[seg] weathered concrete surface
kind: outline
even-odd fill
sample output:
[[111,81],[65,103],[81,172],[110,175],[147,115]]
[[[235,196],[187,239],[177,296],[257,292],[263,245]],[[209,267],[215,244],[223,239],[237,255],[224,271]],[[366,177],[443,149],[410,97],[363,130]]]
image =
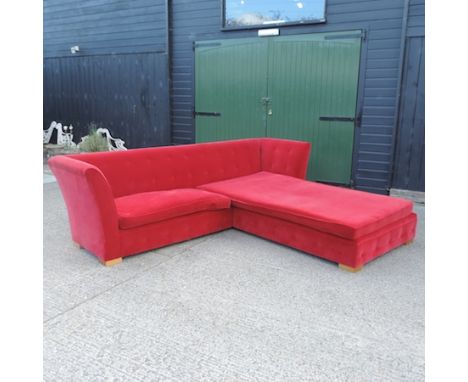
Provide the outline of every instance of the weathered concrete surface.
[[354,274],[339,270],[336,265],[274,243],[235,230],[231,230],[125,259],[120,265],[109,268],[103,266],[91,255],[71,244],[65,208],[56,183],[44,184],[44,381],[224,381],[424,381],[424,206],[416,206],[419,217],[418,236],[412,245],[402,247],[365,266],[362,272]]

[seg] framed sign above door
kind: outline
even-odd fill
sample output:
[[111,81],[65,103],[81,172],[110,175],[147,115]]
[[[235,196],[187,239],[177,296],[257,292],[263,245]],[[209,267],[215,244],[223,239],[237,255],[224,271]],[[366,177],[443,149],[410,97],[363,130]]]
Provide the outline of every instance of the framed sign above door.
[[275,26],[301,24],[322,23],[326,21],[326,0],[273,0],[269,1],[259,0],[223,0],[222,19],[222,27],[224,30],[235,29],[260,28]]

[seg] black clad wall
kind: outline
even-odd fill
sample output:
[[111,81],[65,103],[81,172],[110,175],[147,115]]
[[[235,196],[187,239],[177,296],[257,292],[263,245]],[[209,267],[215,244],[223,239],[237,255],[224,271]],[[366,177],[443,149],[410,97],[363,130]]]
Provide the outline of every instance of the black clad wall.
[[[86,135],[89,123],[94,122],[110,130],[113,136],[123,139],[129,148],[170,144],[168,61],[166,47],[166,13],[165,2],[160,0],[136,0],[130,1],[100,0],[76,1],[44,0],[44,129],[53,121],[74,125],[74,141],[79,142],[81,136]],[[77,44],[81,49],[73,55],[69,49]]]

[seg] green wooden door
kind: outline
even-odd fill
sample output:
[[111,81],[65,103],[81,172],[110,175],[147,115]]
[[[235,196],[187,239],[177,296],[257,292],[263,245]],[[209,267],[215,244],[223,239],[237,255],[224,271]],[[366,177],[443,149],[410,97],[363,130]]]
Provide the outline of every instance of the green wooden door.
[[312,151],[307,175],[308,179],[349,185],[351,177],[354,130],[354,120],[356,109],[361,40],[360,33],[345,32],[347,33],[320,34],[280,37],[269,40],[269,63],[268,86],[269,109],[267,115],[267,135],[272,137],[287,138],[312,142]]
[[195,109],[196,141],[201,142],[256,137],[262,137],[266,135],[266,113],[261,99],[267,95],[267,46],[266,41],[256,38],[252,39],[214,41],[195,43]]
[[195,57],[195,86],[196,142],[265,136],[304,140],[312,143],[312,152],[308,173],[308,179],[344,184],[350,184],[351,173],[355,116],[361,43],[360,32],[334,33],[218,41],[197,43]]

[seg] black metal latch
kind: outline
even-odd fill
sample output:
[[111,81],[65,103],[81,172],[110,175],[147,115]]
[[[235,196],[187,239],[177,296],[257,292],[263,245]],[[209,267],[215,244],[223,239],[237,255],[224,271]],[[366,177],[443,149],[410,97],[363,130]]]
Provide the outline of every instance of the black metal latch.
[[347,122],[354,122],[355,127],[360,127],[362,122],[362,111],[360,111],[356,117],[352,117],[332,116],[321,116],[318,118],[322,121],[328,121]]
[[194,111],[194,116],[210,116],[217,117],[221,116],[221,113],[217,112],[200,112]]
[[322,121],[331,121],[350,122],[354,122],[356,118],[352,117],[348,117],[334,116],[320,116],[319,120],[320,119]]

